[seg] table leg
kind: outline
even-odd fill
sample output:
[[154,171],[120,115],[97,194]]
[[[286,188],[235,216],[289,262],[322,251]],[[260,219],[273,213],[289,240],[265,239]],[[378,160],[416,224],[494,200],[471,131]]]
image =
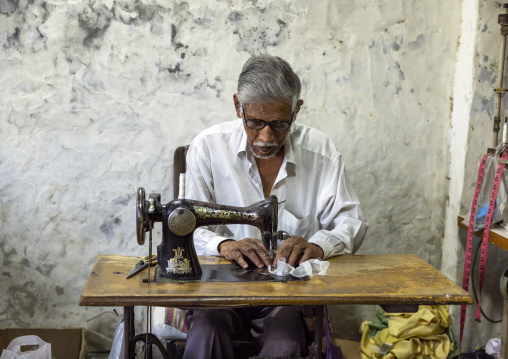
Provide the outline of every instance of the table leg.
[[506,358],[508,354],[508,300],[504,299],[503,309],[502,326],[501,347],[501,358]]
[[130,341],[134,338],[135,334],[134,323],[134,306],[125,306],[124,309],[124,359],[129,359],[134,358],[134,353],[129,353],[129,347]]
[[316,329],[315,332],[315,341],[317,345],[316,359],[321,359],[322,357],[322,349],[323,327],[323,323],[324,305],[316,305],[315,320]]

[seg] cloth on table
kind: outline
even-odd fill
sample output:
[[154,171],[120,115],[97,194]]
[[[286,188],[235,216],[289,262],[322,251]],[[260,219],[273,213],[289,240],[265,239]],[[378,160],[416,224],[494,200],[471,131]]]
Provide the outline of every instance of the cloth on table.
[[330,262],[317,259],[310,259],[306,261],[301,264],[296,268],[286,263],[286,258],[283,257],[278,260],[277,264],[277,268],[273,270],[269,270],[270,273],[281,276],[284,276],[289,274],[295,277],[299,278],[308,276],[312,278],[314,274],[320,275],[324,276],[329,275],[329,270]]

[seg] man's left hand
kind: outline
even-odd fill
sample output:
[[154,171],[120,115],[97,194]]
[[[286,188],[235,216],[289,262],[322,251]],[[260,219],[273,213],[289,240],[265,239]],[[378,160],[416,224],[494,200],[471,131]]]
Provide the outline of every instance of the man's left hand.
[[280,257],[285,257],[288,264],[295,267],[295,263],[301,264],[302,263],[309,259],[313,259],[318,258],[322,259],[324,255],[322,248],[317,245],[310,243],[303,238],[298,236],[292,236],[283,242],[282,246],[278,250],[274,262],[275,265]]

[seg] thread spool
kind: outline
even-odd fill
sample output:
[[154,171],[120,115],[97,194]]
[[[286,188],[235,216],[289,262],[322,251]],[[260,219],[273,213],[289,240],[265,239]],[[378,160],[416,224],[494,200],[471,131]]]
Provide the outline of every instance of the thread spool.
[[185,175],[186,177],[185,173],[180,173],[179,178],[179,192],[178,199],[185,199]]

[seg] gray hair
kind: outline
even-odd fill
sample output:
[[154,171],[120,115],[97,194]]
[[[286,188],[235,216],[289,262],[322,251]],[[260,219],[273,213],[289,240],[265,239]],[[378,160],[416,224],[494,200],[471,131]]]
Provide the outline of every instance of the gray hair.
[[274,101],[281,101],[291,106],[291,110],[294,111],[300,96],[301,88],[300,78],[295,74],[288,62],[276,56],[264,55],[258,55],[250,58],[245,64],[239,77],[238,82],[237,95],[242,108],[246,104],[267,102]]

